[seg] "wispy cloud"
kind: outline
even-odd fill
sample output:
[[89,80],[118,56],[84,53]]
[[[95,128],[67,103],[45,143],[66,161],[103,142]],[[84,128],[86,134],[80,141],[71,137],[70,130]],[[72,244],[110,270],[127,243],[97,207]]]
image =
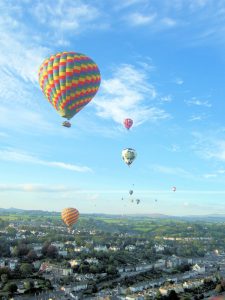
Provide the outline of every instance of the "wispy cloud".
[[38,23],[40,23],[43,25],[47,25],[48,30],[51,28],[57,31],[57,35],[64,32],[76,33],[77,34],[89,28],[90,31],[92,25],[94,21],[98,22],[100,18],[100,13],[96,5],[95,6],[90,3],[80,1],[66,0],[68,1],[54,0],[49,0],[47,3],[42,1],[36,2],[33,6],[32,13]]
[[173,81],[178,85],[183,85],[184,82],[183,79],[179,78],[177,78]]
[[190,100],[186,100],[185,103],[187,103],[189,105],[201,106],[210,108],[211,106],[212,108],[212,104],[207,100],[201,100],[194,97]]
[[89,167],[83,166],[78,166],[78,165],[61,162],[53,161],[48,161],[40,159],[37,157],[28,153],[16,150],[10,149],[0,149],[0,160],[10,161],[14,162],[23,163],[29,163],[46,166],[49,167],[56,167],[67,170],[78,172],[92,172],[92,171]]
[[198,115],[195,114],[191,115],[191,116],[188,121],[192,122],[195,121],[201,121],[206,117],[203,115]]
[[[51,186],[30,183],[26,183],[24,184],[0,184],[0,192],[19,192],[17,191],[26,192],[38,192],[36,193],[43,192],[53,193],[55,192],[57,193],[62,192],[66,192],[70,189],[69,188],[63,185]],[[74,190],[76,190],[75,187]]]
[[148,24],[150,24],[155,20],[157,15],[155,14],[150,14],[146,15],[139,13],[132,13],[126,17],[127,21],[130,24],[134,26],[140,26]]
[[[225,160],[225,142],[221,135],[223,135],[223,131],[221,128],[218,130],[214,130],[213,132],[209,131],[207,133],[195,132],[192,133],[194,140],[192,148],[201,158],[209,160],[212,160],[224,162]],[[219,169],[223,171],[223,168]]]
[[165,111],[156,107],[154,100],[156,99],[157,93],[155,87],[148,82],[148,73],[144,70],[138,69],[131,65],[122,65],[115,69],[112,74],[112,78],[103,80],[101,86],[101,92],[97,98],[93,102],[96,106],[98,116],[111,119],[121,124],[122,120],[127,117],[131,117],[136,125],[140,124],[148,120],[153,121],[169,118],[169,114]]
[[175,175],[183,177],[193,177],[192,173],[191,173],[187,171],[182,168],[178,167],[171,167],[160,165],[152,165],[151,168],[153,171],[164,174],[171,175]]
[[171,95],[166,95],[168,96],[162,96],[160,99],[160,101],[165,102],[171,102],[172,100],[172,99]]

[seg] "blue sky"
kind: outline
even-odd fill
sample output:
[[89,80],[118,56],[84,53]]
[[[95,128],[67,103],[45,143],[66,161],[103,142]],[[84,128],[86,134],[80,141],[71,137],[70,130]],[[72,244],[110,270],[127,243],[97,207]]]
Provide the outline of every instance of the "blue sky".
[[[28,0],[8,1],[0,0],[0,90],[0,207],[14,207],[32,209],[60,210],[68,206],[77,207],[81,213],[99,212],[104,213],[159,213],[179,215],[217,213],[225,212],[225,38],[225,0],[92,0],[88,1],[68,0],[48,0],[44,1]],[[62,120],[46,100],[38,85],[38,68],[46,57],[61,51],[74,51],[86,54],[98,64],[102,78],[100,90],[91,103],[72,119],[72,127],[68,129],[61,126]],[[129,169],[121,159],[121,151],[128,146],[137,150],[137,158]],[[121,123],[127,117],[134,119],[134,125],[128,133]],[[130,188],[134,189],[134,198],[142,200],[139,205],[131,203],[128,193]],[[175,193],[170,190],[172,186],[178,187]]]

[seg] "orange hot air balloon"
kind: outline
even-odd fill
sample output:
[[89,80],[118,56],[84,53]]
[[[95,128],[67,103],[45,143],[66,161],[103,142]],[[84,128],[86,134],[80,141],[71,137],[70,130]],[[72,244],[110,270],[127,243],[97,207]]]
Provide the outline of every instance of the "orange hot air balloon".
[[70,231],[72,227],[78,220],[79,218],[79,211],[75,208],[66,208],[62,210],[61,216],[63,221],[69,228]]

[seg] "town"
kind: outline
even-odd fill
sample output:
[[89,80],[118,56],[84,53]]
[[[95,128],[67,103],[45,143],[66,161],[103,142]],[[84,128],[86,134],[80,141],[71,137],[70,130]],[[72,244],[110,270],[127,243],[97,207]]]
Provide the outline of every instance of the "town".
[[0,219],[0,299],[183,299],[208,299],[212,296],[221,294],[225,289],[225,256],[224,247],[225,239],[224,222],[205,222],[137,217],[94,215],[83,215],[70,233],[62,222],[59,213],[53,213],[37,211],[2,212]]

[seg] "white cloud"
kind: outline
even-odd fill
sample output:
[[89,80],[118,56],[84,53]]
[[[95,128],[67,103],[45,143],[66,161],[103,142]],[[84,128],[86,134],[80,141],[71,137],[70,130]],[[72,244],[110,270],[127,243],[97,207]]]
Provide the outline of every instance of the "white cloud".
[[195,139],[192,148],[201,158],[210,160],[212,159],[218,161],[224,162],[225,160],[225,140],[222,138],[217,136],[220,135],[221,137],[221,133],[223,136],[223,129],[219,129],[221,130],[215,130],[212,132],[202,133],[196,132],[192,133],[192,134]]
[[134,120],[134,126],[142,123],[148,120],[151,121],[168,118],[170,116],[165,111],[154,106],[154,100],[157,95],[156,89],[152,85],[148,83],[148,73],[144,70],[140,70],[131,65],[122,65],[112,72],[112,78],[103,80],[101,84],[101,91],[97,97],[93,101],[97,109],[97,113],[100,117],[112,119],[120,124],[124,118],[129,117]]
[[64,192],[68,191],[68,187],[61,185],[54,186],[44,185],[30,183],[27,183],[23,184],[0,184],[0,192],[6,192],[11,191],[9,192],[15,191],[15,192],[19,191],[26,192],[54,192],[58,193],[60,192]]
[[157,15],[155,13],[153,14],[146,15],[139,13],[133,13],[129,15],[126,18],[129,23],[130,24],[134,26],[140,26],[153,23],[153,22],[156,18]]
[[217,174],[211,173],[212,174],[207,173],[209,174],[204,174],[203,177],[207,179],[214,178],[218,177],[217,176]]
[[193,175],[189,172],[183,169],[184,168],[176,167],[171,167],[160,165],[152,165],[152,170],[159,173],[171,175],[175,175],[183,177],[192,177]]
[[201,115],[192,115],[189,119],[190,122],[197,121],[202,121],[203,120],[203,116]]
[[201,106],[210,108],[212,105],[212,104],[208,102],[210,101],[204,100],[200,100],[195,98],[191,98],[193,99],[191,100],[184,101],[189,105]]
[[166,17],[161,20],[162,24],[166,26],[167,27],[173,27],[177,25],[177,21],[171,18],[167,17]]
[[41,1],[36,2],[33,7],[32,12],[35,17],[37,22],[48,25],[48,30],[50,26],[55,30],[57,30],[57,35],[61,32],[69,32],[77,34],[91,26],[92,22],[100,19],[100,13],[97,8],[97,7],[79,0],[75,1],[69,0],[65,1],[59,0],[49,0],[48,3]]
[[23,163],[29,163],[47,166],[50,167],[56,167],[60,168],[77,172],[92,172],[92,170],[88,167],[84,166],[80,166],[72,164],[65,163],[63,162],[47,161],[40,159],[37,157],[32,155],[25,152],[15,150],[11,149],[0,149],[0,160],[10,161],[14,162]]
[[179,78],[177,78],[176,77],[175,82],[177,85],[182,85],[184,83],[183,79]]
[[159,99],[163,102],[171,102],[172,100],[172,99],[171,95],[166,95],[168,96],[164,96]]

